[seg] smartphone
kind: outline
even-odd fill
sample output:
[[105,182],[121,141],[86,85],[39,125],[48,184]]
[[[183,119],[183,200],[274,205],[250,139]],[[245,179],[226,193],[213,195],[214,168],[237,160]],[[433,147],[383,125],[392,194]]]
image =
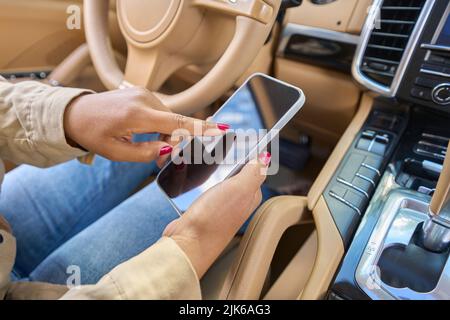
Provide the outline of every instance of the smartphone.
[[300,89],[281,81],[263,74],[254,74],[231,96],[212,118],[213,122],[231,124],[231,128],[224,136],[212,138],[193,138],[182,147],[180,153],[160,171],[156,181],[160,188],[180,215],[186,211],[204,192],[237,173],[251,159],[257,156],[258,152],[267,147],[280,131],[299,111],[305,103],[305,96]]

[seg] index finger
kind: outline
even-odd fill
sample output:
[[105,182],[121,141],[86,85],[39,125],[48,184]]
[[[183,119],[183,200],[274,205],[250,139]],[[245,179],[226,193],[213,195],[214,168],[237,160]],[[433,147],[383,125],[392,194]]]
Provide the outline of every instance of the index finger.
[[151,110],[152,124],[154,130],[160,133],[173,135],[172,134],[179,130],[187,131],[190,135],[197,136],[215,136],[224,134],[231,126],[224,124],[218,124],[213,122],[201,120],[177,114],[165,112],[157,110]]

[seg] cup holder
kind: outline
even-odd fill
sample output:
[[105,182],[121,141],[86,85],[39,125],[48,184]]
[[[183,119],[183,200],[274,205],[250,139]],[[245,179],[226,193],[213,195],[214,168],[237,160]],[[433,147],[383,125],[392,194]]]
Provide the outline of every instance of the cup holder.
[[419,241],[419,233],[423,225],[421,222],[417,228],[414,236],[412,240],[408,245],[398,244],[385,248],[378,262],[378,266],[380,270],[380,277],[382,282],[392,287],[400,289],[407,288],[419,293],[427,293],[433,291],[437,286],[440,278],[442,274],[449,255],[449,252],[439,253],[431,252],[421,247]]

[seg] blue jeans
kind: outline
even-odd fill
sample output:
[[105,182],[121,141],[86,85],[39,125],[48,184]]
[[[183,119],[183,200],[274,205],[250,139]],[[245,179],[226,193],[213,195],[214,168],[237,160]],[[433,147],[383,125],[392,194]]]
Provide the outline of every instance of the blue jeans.
[[10,223],[17,240],[17,256],[12,278],[65,284],[69,276],[68,271],[69,265],[79,267],[82,284],[96,283],[103,275],[122,262],[140,253],[158,240],[167,224],[179,216],[155,184],[151,184],[130,197],[131,193],[137,189],[145,180],[158,170],[155,164],[115,163],[97,156],[93,166],[87,166],[74,161],[59,165],[49,169],[40,169],[28,166],[21,166],[6,175],[0,196],[0,211]]
[[[6,174],[0,195],[0,211],[10,223],[17,241],[17,257],[13,272],[13,280],[26,280],[65,284],[75,265],[81,273],[81,284],[95,284],[100,278],[116,266],[142,252],[157,241],[168,224],[179,216],[154,182],[131,196],[144,181],[158,170],[155,164],[116,163],[97,156],[92,166],[82,165],[76,160],[47,169],[41,169],[24,165]],[[267,188],[263,188],[263,199],[276,195]],[[241,233],[245,231],[247,223],[241,229]]]

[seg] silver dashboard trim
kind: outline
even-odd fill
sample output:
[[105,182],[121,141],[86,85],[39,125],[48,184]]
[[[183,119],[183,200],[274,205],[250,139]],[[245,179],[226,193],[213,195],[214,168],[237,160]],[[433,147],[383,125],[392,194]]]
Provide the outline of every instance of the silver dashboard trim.
[[337,180],[338,182],[343,184],[350,188],[351,188],[356,191],[357,191],[362,194],[368,199],[370,199],[369,193],[364,190],[343,179],[341,178],[337,178]]
[[439,51],[450,52],[450,47],[440,45],[428,44],[422,44],[421,47],[422,49],[435,50]]
[[393,166],[389,166],[366,212],[358,229],[357,234],[363,230],[366,224],[375,219],[377,222],[367,243],[355,273],[355,278],[358,285],[371,299],[380,300],[411,299],[425,299],[429,300],[450,299],[449,285],[450,281],[450,259],[448,259],[436,288],[430,292],[420,293],[407,288],[395,288],[386,284],[381,280],[380,271],[377,265],[384,249],[399,244],[407,245],[418,224],[428,219],[427,211],[431,197],[415,191],[404,189],[395,182],[396,171]]
[[428,46],[428,50],[434,47],[434,49],[443,49],[447,51],[450,51],[449,47],[442,46],[437,44],[437,42],[444,28],[450,13],[450,4],[449,2],[445,11],[437,28],[435,35],[434,35],[432,40],[432,44],[424,44],[425,48],[426,47]]
[[283,30],[279,46],[278,45],[277,56],[284,56],[284,52],[288,44],[289,40],[292,36],[297,34],[302,35],[328,40],[357,45],[359,43],[360,37],[352,34],[341,32],[320,28],[297,24],[292,23],[288,23],[283,29]]
[[414,52],[429,16],[434,6],[435,0],[427,0],[416,24],[406,47],[395,76],[390,87],[385,86],[365,76],[362,72],[360,67],[362,63],[366,49],[376,21],[379,15],[381,5],[383,4],[384,0],[374,0],[369,12],[361,34],[361,40],[357,48],[352,68],[352,73],[355,79],[361,84],[367,88],[380,94],[389,97],[394,97],[397,93],[404,75]]
[[420,72],[423,73],[431,75],[433,75],[448,78],[450,78],[450,74],[448,73],[446,73],[435,71],[422,68],[421,70],[420,68]]
[[346,205],[358,213],[359,216],[363,215],[362,214],[361,210],[357,207],[348,201],[346,200],[342,197],[338,195],[332,191],[330,191],[329,194],[331,197]]

